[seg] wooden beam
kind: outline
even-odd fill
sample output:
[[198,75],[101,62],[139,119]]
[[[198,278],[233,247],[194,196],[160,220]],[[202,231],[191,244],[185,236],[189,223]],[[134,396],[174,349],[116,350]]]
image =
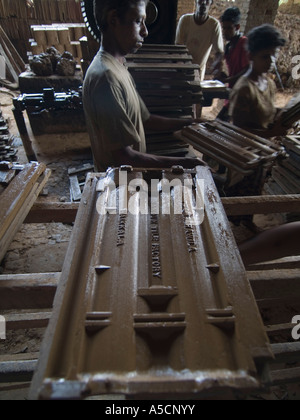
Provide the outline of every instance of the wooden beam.
[[243,197],[238,197],[222,198],[222,202],[226,212],[228,216],[252,215],[257,214],[287,213],[300,213],[300,195],[284,195],[282,196],[265,196]]
[[42,203],[36,202],[33,206],[30,212],[25,220],[25,223],[71,223],[75,222],[76,217],[79,206],[79,203]]
[[284,385],[292,383],[299,383],[300,381],[300,367],[296,367],[296,368],[285,369],[274,371],[273,370],[270,374],[272,383],[272,386],[277,386]]
[[287,324],[282,324],[270,325],[266,326],[266,328],[265,329],[268,335],[268,336],[281,335],[283,334],[281,333],[289,333],[291,336],[291,332],[295,325],[296,324],[289,323],[285,323]]
[[280,269],[300,269],[300,256],[294,256],[292,257],[286,257],[281,259],[263,263],[255,264],[247,267],[247,271],[277,270]]
[[298,362],[300,357],[300,342],[294,342],[290,343],[282,343],[272,344],[271,347],[273,352],[275,356],[275,362],[273,363],[281,363],[283,362],[288,363]]
[[60,277],[60,273],[47,273],[45,274],[27,274],[5,275],[0,275],[0,310],[21,309],[43,309],[52,308],[54,298]]
[[9,314],[5,316],[6,322],[6,327],[7,331],[10,330],[32,329],[35,328],[47,328],[52,312],[40,312],[38,313],[29,313]]
[[[292,212],[300,212],[300,195],[286,195],[284,196],[270,196],[248,197],[238,197],[222,198],[223,205],[228,216],[245,215],[250,214],[266,214]],[[53,202],[49,203],[41,203],[37,202],[33,206],[24,223],[72,223],[75,221],[77,213],[79,207],[79,203],[57,203]]]
[[300,300],[300,269],[288,269],[284,270],[256,271],[247,272],[248,280],[250,281],[252,289],[257,301],[259,307],[272,307],[286,303],[292,303],[299,304]]
[[15,362],[17,361],[7,362],[0,362],[0,383],[17,382],[30,382],[32,378],[37,364],[37,360],[29,360],[25,361],[21,361]]

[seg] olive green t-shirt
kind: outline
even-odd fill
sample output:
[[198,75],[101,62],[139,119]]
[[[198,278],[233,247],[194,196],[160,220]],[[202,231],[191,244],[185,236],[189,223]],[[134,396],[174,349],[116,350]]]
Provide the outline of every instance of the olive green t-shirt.
[[119,61],[109,54],[100,50],[94,59],[87,72],[84,83],[83,90],[83,101],[88,131],[90,136],[96,171],[103,171],[110,167],[115,166],[112,152],[122,149],[127,146],[131,146],[136,150],[145,153],[146,147],[144,127],[143,123],[150,118],[150,114],[136,90],[134,82],[129,72]]
[[258,129],[267,129],[270,124],[273,123],[276,115],[276,108],[274,103],[275,99],[276,87],[274,82],[268,76],[266,79],[266,84],[265,89],[261,90],[257,84],[246,76],[242,76],[238,81],[231,92],[229,110],[229,114],[232,118],[234,124],[245,129],[249,128]]

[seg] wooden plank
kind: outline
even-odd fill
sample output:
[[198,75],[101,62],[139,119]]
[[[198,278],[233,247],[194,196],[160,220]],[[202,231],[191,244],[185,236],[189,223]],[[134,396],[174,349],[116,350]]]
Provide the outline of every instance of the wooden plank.
[[10,53],[13,59],[15,70],[20,72],[19,73],[19,74],[25,70],[25,64],[23,60],[14,46],[5,32],[2,26],[0,24],[0,38],[5,44],[5,48],[10,51]]
[[5,186],[9,185],[9,184],[15,176],[16,172],[15,170],[10,170],[8,171],[0,171],[0,184]]
[[31,360],[37,360],[39,356],[39,353],[37,352],[33,352],[35,353],[28,353],[14,354],[10,354],[0,355],[0,363],[5,362],[19,362]]
[[295,325],[296,324],[287,323],[286,324],[268,325],[265,328],[268,335],[268,336],[272,336],[277,335],[288,332],[290,334]]
[[0,276],[0,310],[23,309],[44,309],[51,308],[53,304],[53,300],[55,295],[57,286],[60,278],[60,273],[45,273],[41,274],[25,274],[3,275]]
[[299,383],[300,381],[300,367],[295,368],[285,369],[270,372],[271,378],[272,386],[277,386],[289,384],[294,383]]
[[5,62],[8,70],[11,77],[11,81],[14,83],[17,83],[19,74],[16,72],[11,62],[11,60],[9,56],[6,53],[2,45],[0,43],[0,54],[5,58]]
[[296,269],[296,268],[300,269],[300,256],[296,256],[294,257],[287,257],[277,260],[258,264],[247,267],[248,272],[249,271],[257,271],[268,270],[289,269]]
[[24,170],[18,175],[1,196],[0,221],[1,219],[0,232],[0,237],[2,237],[5,231],[15,218],[23,203],[25,198],[30,192],[41,175],[42,175],[46,168],[43,164],[32,163],[25,166]]
[[130,54],[126,56],[126,57],[127,62],[133,62],[137,63],[146,62],[149,60],[152,62],[169,62],[167,61],[174,62],[190,62],[194,61],[192,56],[185,53],[183,54],[150,54],[144,53],[146,54],[139,53],[141,54]]
[[82,200],[81,199],[82,193],[80,187],[77,176],[75,175],[69,177],[70,181],[70,185],[71,197],[74,202]]
[[30,329],[37,328],[45,328],[47,327],[52,314],[51,312],[42,312],[38,313],[27,313],[9,314],[5,315],[6,323],[6,327],[7,331],[12,330]]
[[27,382],[31,381],[37,364],[37,360],[29,360],[27,361],[0,362],[0,383],[17,382]]
[[75,222],[76,217],[79,206],[79,203],[42,203],[36,202],[33,206],[30,212],[24,222],[25,223],[71,223]]
[[247,273],[248,279],[250,281],[253,292],[257,300],[270,299],[279,299],[282,301],[286,301],[293,300],[298,298],[300,303],[300,269],[293,269],[295,270],[288,269],[284,270],[259,271],[252,271]]
[[26,166],[25,169],[13,180],[1,196],[1,201],[2,205],[0,211],[0,218],[1,222],[0,227],[0,262],[4,257],[6,252],[17,231],[18,231],[40,193],[49,179],[51,172],[44,164],[33,163]]
[[128,62],[126,65],[130,71],[149,70],[165,70],[183,72],[188,72],[192,73],[196,70],[199,70],[199,65],[196,64],[184,63],[138,63]]
[[298,362],[300,359],[300,342],[294,342],[290,343],[280,343],[272,344],[271,347],[273,352],[275,356],[275,360],[274,363],[289,363]]
[[222,202],[226,212],[228,216],[247,215],[262,214],[283,213],[287,213],[291,212],[300,213],[300,195],[283,195],[281,196],[264,196],[242,197],[238,197],[222,198]]

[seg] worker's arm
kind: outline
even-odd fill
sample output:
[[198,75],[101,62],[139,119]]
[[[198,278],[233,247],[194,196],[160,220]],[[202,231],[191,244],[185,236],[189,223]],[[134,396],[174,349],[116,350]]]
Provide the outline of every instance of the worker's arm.
[[220,52],[217,52],[215,58],[215,59],[211,67],[211,69],[210,71],[214,77],[215,76],[218,75],[222,71],[223,63],[224,54]]
[[186,169],[192,169],[198,166],[207,166],[201,159],[193,158],[175,158],[169,157],[159,156],[143,153],[135,151],[132,147],[128,146],[121,149],[117,150],[112,153],[115,164],[115,166],[129,165],[129,166],[145,168],[167,168],[178,165],[182,166]]
[[236,122],[233,118],[233,124],[238,126],[243,129],[255,135],[266,138],[271,138],[279,136],[283,136],[287,135],[288,131],[288,128],[283,126],[280,120],[278,120],[273,124],[271,128],[267,129],[255,129],[251,127],[247,126],[244,126],[237,121]]
[[242,71],[235,75],[230,77],[226,75],[227,74],[221,72],[220,77],[217,79],[221,81],[221,82],[231,84],[232,87],[239,79],[242,76],[249,70],[249,65],[242,70]]
[[265,232],[250,240],[240,245],[240,252],[245,265],[246,266],[253,264],[274,260],[289,256],[295,256],[300,255],[300,243],[299,239],[300,233],[300,222],[295,222],[278,227]]
[[186,126],[193,124],[193,123],[197,121],[193,119],[185,119],[167,118],[160,116],[151,114],[149,119],[145,122],[144,123],[144,127],[146,131],[168,131],[173,132],[181,129]]

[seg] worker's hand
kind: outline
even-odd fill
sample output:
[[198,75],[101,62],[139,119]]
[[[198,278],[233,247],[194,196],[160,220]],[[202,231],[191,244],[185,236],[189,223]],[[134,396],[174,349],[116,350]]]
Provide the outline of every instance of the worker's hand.
[[216,75],[215,80],[218,80],[225,84],[226,83],[228,82],[228,76],[225,72],[221,71],[222,72],[218,72],[220,73]]
[[282,117],[283,113],[281,112],[280,111],[277,115],[273,125],[269,131],[269,135],[270,137],[283,136],[287,135],[289,129],[286,127],[282,125]]
[[204,120],[200,118],[196,118],[192,120],[192,125],[202,124],[204,121]]

